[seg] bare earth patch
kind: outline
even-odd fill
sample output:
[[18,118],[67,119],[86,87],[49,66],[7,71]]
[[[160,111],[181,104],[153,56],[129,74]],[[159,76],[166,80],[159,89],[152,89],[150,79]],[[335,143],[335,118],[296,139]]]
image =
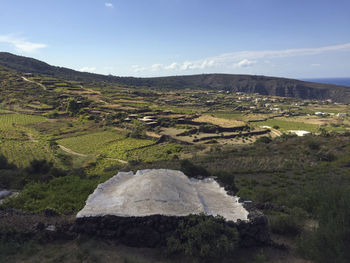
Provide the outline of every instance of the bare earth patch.
[[246,124],[242,121],[225,119],[211,116],[209,115],[201,115],[200,117],[193,119],[193,121],[202,122],[206,122],[211,123],[215,125],[219,125],[219,126],[227,128],[230,127],[242,126]]

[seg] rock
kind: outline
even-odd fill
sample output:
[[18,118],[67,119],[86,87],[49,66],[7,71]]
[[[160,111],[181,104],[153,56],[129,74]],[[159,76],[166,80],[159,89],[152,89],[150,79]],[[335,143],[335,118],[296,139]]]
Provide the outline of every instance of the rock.
[[12,193],[13,192],[8,190],[4,189],[6,190],[0,190],[0,199],[2,199],[11,195]]
[[56,226],[52,225],[48,225],[50,226],[47,226],[45,230],[47,231],[54,232],[56,231]]

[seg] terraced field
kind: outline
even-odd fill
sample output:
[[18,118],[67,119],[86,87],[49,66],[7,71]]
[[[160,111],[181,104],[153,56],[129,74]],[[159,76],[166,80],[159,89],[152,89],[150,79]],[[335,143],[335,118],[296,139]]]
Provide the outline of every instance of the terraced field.
[[201,115],[201,116],[195,119],[194,120],[194,121],[201,122],[206,122],[211,123],[215,125],[219,125],[223,127],[232,127],[241,126],[245,125],[245,122],[232,119],[230,119],[220,118],[208,115]]
[[161,160],[168,160],[172,158],[177,154],[181,152],[182,148],[183,147],[177,144],[160,144],[158,145],[154,145],[149,147],[138,149],[131,151],[127,152],[127,159],[130,160],[141,160],[145,162],[151,162]]
[[73,137],[62,139],[57,141],[57,143],[78,153],[85,154],[95,154],[102,153],[102,149],[106,147],[109,144],[115,141],[122,140],[125,138],[125,135],[120,133],[116,131],[102,131],[104,132],[99,132]]
[[45,159],[49,161],[52,161],[57,164],[59,161],[55,157],[53,153],[48,144],[44,142],[22,141],[11,140],[7,140],[0,143],[0,153],[4,155],[9,161],[9,162],[14,164],[19,167],[27,167],[31,161],[35,159],[39,160],[41,159]]
[[32,124],[45,121],[47,120],[45,117],[33,115],[12,113],[14,114],[6,114],[0,115],[0,129],[9,129],[14,128],[17,126],[24,126],[30,124]]
[[169,154],[179,151],[178,147],[174,145],[152,145],[156,142],[152,140],[130,138],[126,138],[124,134],[119,133],[115,131],[104,131],[90,134],[62,139],[57,141],[57,143],[77,153],[84,154],[89,154],[97,156],[102,155],[105,159],[111,159],[132,160],[138,160],[149,161],[163,159],[167,159]]
[[278,126],[281,131],[298,130],[305,130],[313,133],[318,131],[320,127],[320,125],[311,124],[307,123],[291,121],[284,120],[276,118],[275,119],[271,119],[264,121],[260,122],[256,122],[252,125],[257,126],[269,126],[271,127]]
[[132,138],[126,138],[126,139],[118,141],[109,145],[109,146],[104,149],[102,153],[106,155],[107,157],[125,160],[131,160],[133,155],[132,151],[143,147],[149,146],[155,143],[155,141],[151,140],[138,139]]

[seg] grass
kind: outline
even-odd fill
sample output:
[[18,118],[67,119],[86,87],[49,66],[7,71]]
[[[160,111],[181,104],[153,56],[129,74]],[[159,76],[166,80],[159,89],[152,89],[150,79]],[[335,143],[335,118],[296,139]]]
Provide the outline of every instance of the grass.
[[125,137],[124,135],[115,131],[104,131],[100,132],[97,132],[79,136],[65,138],[57,141],[57,143],[62,145],[76,152],[84,154],[98,154],[103,152],[101,150],[111,143],[119,140],[123,140]]
[[126,160],[134,159],[131,157],[133,153],[130,151],[140,148],[144,147],[149,146],[155,143],[155,142],[151,140],[147,140],[131,138],[126,138],[126,139],[115,142],[108,146],[103,150],[103,154],[108,157]]
[[9,162],[14,164],[19,167],[24,167],[28,166],[31,161],[35,159],[45,159],[57,163],[59,162],[54,155],[53,151],[49,147],[48,143],[40,141],[38,142],[28,141],[24,141],[8,140],[0,143],[0,151],[9,161]]
[[252,125],[257,126],[271,126],[269,127],[277,126],[279,127],[281,131],[298,130],[305,130],[313,133],[318,131],[319,127],[319,125],[310,124],[299,122],[295,122],[277,119],[271,119],[264,121],[260,122],[256,122]]
[[202,122],[206,122],[211,123],[215,125],[218,125],[222,127],[230,127],[241,126],[245,125],[245,123],[241,121],[239,121],[232,119],[228,119],[215,117],[208,115],[201,115],[201,116],[193,120],[195,121]]
[[105,168],[110,166],[117,165],[116,160],[114,160],[114,164],[108,162],[113,162],[113,160],[106,161],[109,159],[134,160],[149,162],[159,160],[169,160],[173,155],[181,150],[181,147],[175,144],[152,145],[156,142],[151,140],[131,138],[127,138],[122,134],[112,131],[104,131],[80,136],[65,138],[56,142],[78,153],[87,154],[91,154],[96,156],[101,155],[101,158],[108,158],[102,164],[101,160],[94,169],[90,168],[90,173],[94,171],[99,173],[103,173],[103,166],[106,165]]
[[17,126],[23,126],[40,122],[46,121],[47,119],[43,117],[34,115],[20,114],[3,114],[5,115],[0,115],[0,129],[6,129],[17,128]]
[[145,162],[152,162],[162,160],[169,160],[172,158],[182,150],[182,146],[181,146],[177,144],[163,144],[159,145],[154,145],[149,147],[127,152],[127,159],[130,160],[141,160]]
[[91,194],[99,182],[97,179],[82,179],[76,176],[64,176],[66,177],[56,178],[47,183],[30,183],[26,185],[18,197],[10,199],[3,205],[7,206],[25,210],[25,211],[36,212],[40,212],[47,208],[51,208],[54,209],[60,213],[76,212],[82,209],[89,194]]
[[124,164],[118,161],[113,159],[103,158],[99,158],[96,162],[88,166],[85,170],[86,174],[89,176],[94,176],[99,175],[97,176],[105,175],[110,176],[115,175],[118,171]]

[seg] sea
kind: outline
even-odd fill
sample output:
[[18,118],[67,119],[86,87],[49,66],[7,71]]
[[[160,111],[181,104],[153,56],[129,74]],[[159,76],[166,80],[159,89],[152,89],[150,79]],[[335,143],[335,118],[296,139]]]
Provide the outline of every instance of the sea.
[[302,79],[300,80],[307,81],[321,83],[329,84],[333,84],[337,85],[346,86],[350,87],[350,78],[308,78],[306,79]]

